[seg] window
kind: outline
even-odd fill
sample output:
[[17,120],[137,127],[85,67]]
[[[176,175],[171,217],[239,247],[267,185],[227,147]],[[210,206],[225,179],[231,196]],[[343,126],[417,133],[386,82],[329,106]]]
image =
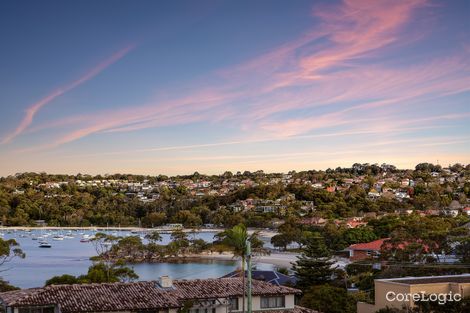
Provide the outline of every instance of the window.
[[38,306],[40,307],[27,307],[19,308],[18,311],[20,313],[54,313],[55,311],[54,307],[42,307]]
[[230,298],[229,301],[230,302],[229,307],[230,311],[238,311],[239,307],[238,305],[239,303],[238,298]]
[[285,297],[283,296],[277,296],[275,297],[261,297],[261,308],[280,308],[285,307]]

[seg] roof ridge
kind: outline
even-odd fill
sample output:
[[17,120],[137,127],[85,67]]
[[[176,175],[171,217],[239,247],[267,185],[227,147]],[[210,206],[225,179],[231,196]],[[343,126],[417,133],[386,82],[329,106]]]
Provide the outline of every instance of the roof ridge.
[[[17,294],[22,294],[22,296],[17,299],[16,299],[11,303],[14,304],[21,302],[19,301],[24,301],[30,298],[31,297],[46,291],[46,288],[42,287],[33,287],[35,288],[21,289],[17,290],[11,292],[12,295],[16,291]],[[27,291],[29,292],[25,292],[25,290]]]

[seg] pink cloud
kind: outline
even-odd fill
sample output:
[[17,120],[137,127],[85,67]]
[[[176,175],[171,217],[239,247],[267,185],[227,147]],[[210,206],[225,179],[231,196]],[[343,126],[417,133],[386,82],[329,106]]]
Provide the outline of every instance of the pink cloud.
[[[470,78],[466,74],[470,67],[465,54],[423,62],[402,68],[376,62],[360,63],[365,60],[373,60],[381,54],[419,37],[413,35],[411,40],[405,30],[418,10],[429,5],[425,0],[398,1],[386,0],[382,1],[344,1],[340,4],[314,8],[313,15],[319,22],[315,29],[267,53],[242,64],[219,71],[202,83],[198,82],[186,89],[185,96],[178,95],[169,99],[159,99],[143,105],[112,112],[108,111],[96,112],[82,117],[83,122],[72,131],[56,138],[52,144],[58,145],[73,141],[95,133],[131,131],[147,128],[204,121],[231,122],[247,132],[283,137],[301,135],[310,131],[338,126],[348,126],[353,133],[362,122],[379,123],[376,128],[388,129],[397,122],[393,118],[404,106],[431,98],[435,98],[470,90]],[[283,114],[296,109],[326,108],[325,112],[299,118],[286,118]]]
[[111,56],[90,70],[84,75],[78,79],[53,91],[45,97],[36,102],[27,108],[24,117],[14,131],[8,134],[2,139],[1,143],[4,144],[11,142],[16,137],[20,135],[30,126],[33,121],[34,117],[40,109],[58,97],[88,81],[100,73],[105,69],[123,57],[133,49],[135,45],[130,45],[115,53]]

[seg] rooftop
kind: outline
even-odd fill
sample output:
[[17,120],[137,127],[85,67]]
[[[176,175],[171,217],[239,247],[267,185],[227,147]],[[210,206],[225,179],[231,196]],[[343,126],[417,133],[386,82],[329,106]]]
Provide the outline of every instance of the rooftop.
[[[234,297],[242,295],[242,278],[235,278],[204,279],[192,280],[181,280],[173,282],[173,288],[161,288],[156,281],[125,283],[86,284],[78,285],[53,285],[42,288],[36,288],[12,291],[0,293],[0,300],[4,306],[34,306],[60,304],[62,313],[83,312],[95,312],[141,310],[163,308],[177,308],[183,306],[184,301],[190,300]],[[283,295],[300,293],[299,289],[274,285],[263,281],[253,280],[253,295]],[[303,313],[299,311],[293,313]]]
[[379,281],[386,281],[403,284],[414,285],[424,284],[445,283],[470,283],[470,274],[463,274],[461,275],[455,275],[437,276],[415,277],[408,277],[388,279],[379,279]]
[[[252,275],[253,279],[264,281],[276,285],[291,285],[291,286],[295,285],[297,281],[296,277],[286,275],[276,271],[260,270],[253,270]],[[235,277],[241,277],[241,270],[236,270],[222,277],[222,278]],[[245,276],[247,275],[247,271],[245,271]]]
[[384,242],[385,241],[389,239],[390,238],[386,238],[382,239],[379,239],[371,242],[365,243],[360,243],[351,245],[346,249],[349,250],[372,250],[379,251]]

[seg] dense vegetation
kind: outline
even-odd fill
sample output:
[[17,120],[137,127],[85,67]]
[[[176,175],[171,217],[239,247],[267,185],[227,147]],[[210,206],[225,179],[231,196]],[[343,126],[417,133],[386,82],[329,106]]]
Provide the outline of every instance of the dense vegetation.
[[[102,176],[76,175],[50,175],[43,173],[26,173],[0,178],[0,218],[4,225],[35,225],[35,220],[45,220],[49,225],[72,226],[130,226],[156,226],[171,222],[182,223],[190,228],[208,223],[230,227],[243,222],[249,227],[271,227],[273,221],[290,216],[299,216],[301,201],[311,201],[315,208],[315,214],[329,219],[351,217],[366,212],[391,212],[408,210],[422,210],[447,207],[454,199],[464,205],[470,193],[470,165],[464,166],[457,164],[444,171],[440,166],[424,163],[417,165],[415,170],[399,170],[390,165],[380,167],[376,165],[355,164],[350,168],[341,168],[319,171],[291,172],[287,174],[266,174],[261,171],[207,176],[197,173],[187,176],[168,177],[163,176],[117,175]],[[230,206],[238,201],[249,199],[276,200],[294,196],[295,201],[281,200],[282,209],[274,212],[261,213],[254,210],[233,211]],[[96,184],[92,182],[109,180],[128,183],[144,183],[150,187],[145,191],[155,196],[149,201],[141,201],[128,185],[116,184]],[[375,191],[375,183],[382,179],[387,179],[383,187],[402,191],[410,195],[410,199],[399,199],[386,193],[378,198],[370,198],[367,193]],[[190,184],[207,181],[211,186],[192,189]],[[400,182],[404,178],[414,180],[414,186],[401,186]],[[315,187],[315,183],[320,183],[321,187]],[[347,181],[354,179],[353,183]]]
[[[135,279],[136,275],[123,264],[131,262],[157,262],[171,258],[192,255],[207,251],[233,251],[235,255],[244,256],[247,238],[246,227],[271,228],[279,230],[270,242],[278,249],[299,251],[301,255],[293,268],[298,279],[298,286],[304,293],[300,304],[327,313],[355,313],[357,301],[370,301],[373,297],[373,280],[379,278],[468,273],[470,268],[470,218],[462,209],[469,206],[470,186],[470,166],[456,164],[445,169],[438,165],[421,163],[413,170],[400,170],[390,165],[355,164],[350,168],[339,168],[320,171],[291,172],[287,174],[266,174],[262,172],[226,173],[217,176],[193,175],[176,177],[123,175],[97,176],[77,175],[73,176],[26,173],[0,179],[0,216],[4,225],[35,225],[35,220],[44,220],[50,225],[73,226],[157,226],[169,223],[180,223],[187,227],[197,228],[207,223],[227,228],[213,244],[189,238],[186,233],[179,231],[173,233],[171,242],[166,245],[159,244],[160,236],[157,232],[150,232],[145,243],[137,236],[120,238],[99,233],[93,241],[98,254],[87,274],[78,277],[67,275],[52,278],[47,284],[125,281]],[[349,245],[371,241],[384,238],[385,242],[378,258],[351,263],[344,270],[332,267],[334,255],[342,255]],[[13,242],[3,244],[0,240],[3,256],[10,257],[16,247]],[[451,312],[431,303],[429,307],[420,307],[417,312]],[[255,236],[250,238],[253,248],[262,253],[266,252]],[[135,188],[135,182],[148,187],[141,198]],[[458,261],[452,264],[443,262],[442,256],[457,256]],[[469,301],[464,301],[452,312],[465,312]],[[352,226],[346,222],[354,217],[360,221],[360,225]],[[347,293],[347,287],[356,286],[359,291],[354,294]],[[308,219],[323,219],[322,223],[309,223]],[[114,182],[106,185],[101,181]]]
[[[301,256],[293,268],[299,280],[298,285],[305,292],[301,302],[305,306],[327,313],[356,312],[356,301],[369,301],[373,300],[374,279],[411,276],[446,275],[466,273],[470,272],[469,255],[470,251],[468,247],[470,236],[469,217],[461,216],[456,218],[439,216],[429,217],[413,214],[409,215],[391,215],[369,221],[368,225],[353,229],[342,228],[332,223],[322,227],[312,227],[300,229],[284,224],[279,235],[291,238],[296,238],[291,232],[301,237],[304,245]],[[348,265],[344,271],[332,266],[331,256],[351,244],[370,241],[377,238],[387,238],[378,258],[354,262]],[[456,255],[460,260],[456,263],[446,263],[438,259],[443,253],[447,255]],[[443,310],[442,306],[436,305],[432,308],[421,308],[421,312],[454,312]],[[360,291],[353,294],[346,293],[346,287],[356,286]],[[456,307],[455,312],[465,312],[466,311]]]

